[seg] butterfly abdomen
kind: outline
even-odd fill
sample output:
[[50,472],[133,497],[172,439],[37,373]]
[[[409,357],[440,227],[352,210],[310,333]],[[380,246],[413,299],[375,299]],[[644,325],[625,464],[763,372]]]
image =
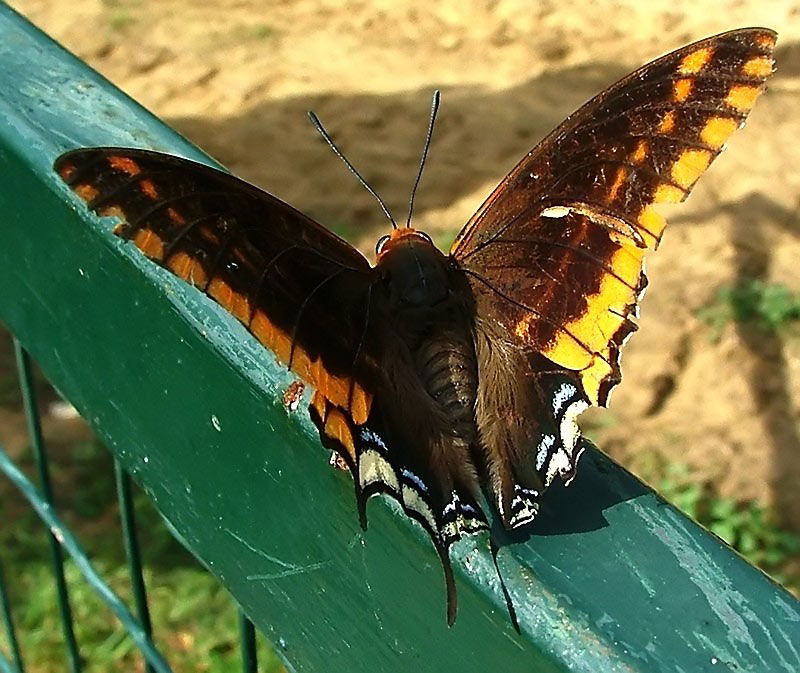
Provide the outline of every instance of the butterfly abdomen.
[[477,367],[473,345],[466,332],[445,331],[426,340],[415,355],[420,378],[427,392],[447,419],[451,433],[459,438],[467,445],[472,444],[476,435],[474,411],[477,392]]

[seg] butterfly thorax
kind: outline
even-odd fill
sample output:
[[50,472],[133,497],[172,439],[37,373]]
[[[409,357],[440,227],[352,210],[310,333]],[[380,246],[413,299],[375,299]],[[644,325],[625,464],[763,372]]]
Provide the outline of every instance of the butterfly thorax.
[[409,228],[394,229],[393,233],[379,242],[377,265],[380,288],[385,300],[382,304],[390,322],[411,351],[416,351],[422,342],[446,329],[459,331],[466,328],[471,294],[461,274],[452,264],[449,258],[439,251],[426,234]]
[[433,309],[447,299],[450,289],[448,285],[448,260],[433,244],[426,234],[410,228],[394,229],[390,236],[383,239],[379,243],[377,266],[381,272],[381,279],[389,294],[389,301],[395,311],[420,310]]
[[[382,291],[386,294],[392,333],[402,345],[403,354],[397,354],[395,359],[404,364],[391,371],[396,380],[391,383],[401,390],[423,389],[429,399],[429,433],[434,437],[447,438],[445,443],[450,444],[454,441],[466,448],[473,442],[476,434],[474,412],[477,390],[477,365],[472,334],[474,310],[469,289],[462,274],[425,234],[409,229],[398,230],[380,247],[378,259]],[[416,386],[401,379],[414,376]],[[419,416],[415,427],[420,427]]]

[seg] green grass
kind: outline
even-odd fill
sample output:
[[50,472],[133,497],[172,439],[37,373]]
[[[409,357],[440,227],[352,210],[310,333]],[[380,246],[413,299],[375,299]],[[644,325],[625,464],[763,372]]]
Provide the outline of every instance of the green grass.
[[800,295],[782,284],[769,284],[759,280],[745,280],[736,285],[721,288],[712,302],[698,313],[698,317],[710,326],[713,338],[717,340],[726,326],[732,322],[754,325],[759,328],[773,332],[777,332],[800,320]]
[[[156,642],[175,671],[240,671],[237,613],[228,595],[215,579],[199,568],[179,568],[156,572],[149,568],[145,572]],[[28,671],[64,671],[65,655],[55,589],[49,563],[29,560],[13,585],[14,613],[21,649]],[[72,562],[67,561],[66,571],[77,638],[87,673],[140,669],[142,660],[135,645],[98,596],[89,588]],[[127,568],[95,558],[96,565],[112,588],[130,604],[131,600]],[[260,671],[282,671],[275,656],[262,640],[259,644]],[[0,637],[0,647],[8,652],[7,645]]]
[[[136,492],[135,505],[155,640],[175,671],[241,671],[237,608],[225,589],[174,540],[144,494]],[[65,670],[65,652],[44,526],[8,483],[0,480],[0,522],[14,521],[14,526],[0,526],[0,542],[20,645],[28,671],[46,673]],[[104,579],[131,606],[133,602],[119,527],[111,459],[107,451],[94,442],[72,446],[64,459],[54,456],[51,464],[53,480],[57,487],[59,513],[75,532]],[[86,662],[85,672],[143,671],[141,655],[120,624],[82,577],[72,562],[67,560],[66,569],[77,639]],[[284,670],[268,644],[258,636],[259,670],[269,673]],[[0,651],[10,652],[3,632],[0,636]],[[28,460],[24,470],[31,475],[33,467]]]

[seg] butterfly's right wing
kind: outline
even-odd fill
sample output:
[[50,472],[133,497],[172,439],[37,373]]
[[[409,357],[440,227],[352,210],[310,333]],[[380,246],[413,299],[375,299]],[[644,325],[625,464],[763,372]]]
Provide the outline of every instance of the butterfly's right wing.
[[118,216],[121,220],[114,233],[133,241],[144,254],[208,294],[243,323],[279,359],[358,423],[363,423],[369,415],[377,357],[371,337],[370,308],[374,271],[360,252],[295,209],[267,193],[231,175],[186,159],[150,151],[125,148],[89,148],[71,151],[58,158],[54,168],[67,183],[97,214]]
[[575,417],[589,405],[605,406],[612,388],[620,381],[619,357],[622,346],[636,328],[637,303],[646,284],[643,268],[644,253],[657,246],[666,224],[657,204],[682,202],[733,132],[742,125],[773,70],[774,31],[761,28],[733,30],[686,46],[645,65],[607,89],[574,113],[526,155],[493,192],[456,239],[450,254],[468,278],[477,304],[478,357],[484,384],[479,387],[478,420],[489,458],[488,468],[498,510],[509,529],[527,523],[535,511],[535,500],[557,473],[567,481],[573,476],[580,448]]

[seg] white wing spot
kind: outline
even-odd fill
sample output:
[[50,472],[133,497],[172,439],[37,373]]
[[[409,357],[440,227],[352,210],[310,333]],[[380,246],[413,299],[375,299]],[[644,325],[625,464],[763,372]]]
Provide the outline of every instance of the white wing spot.
[[571,464],[569,456],[563,448],[562,448],[554,454],[549,463],[545,479],[545,485],[546,487],[550,485],[556,473],[567,473],[571,468]]
[[579,428],[577,422],[577,417],[590,406],[585,400],[579,399],[572,403],[566,410],[560,426],[561,443],[570,456],[574,449],[580,434]]
[[561,218],[565,217],[570,214],[571,208],[567,206],[551,206],[542,211],[541,214],[542,217],[555,218]]
[[378,446],[384,450],[389,451],[381,437],[375,432],[367,428],[362,428],[361,433],[361,438],[366,442],[371,443]]
[[422,479],[415,474],[409,470],[404,468],[402,471],[402,475],[407,479],[412,482],[423,492],[427,493],[428,489]]
[[573,467],[571,471],[567,473],[566,478],[563,473],[561,477],[564,477],[564,485],[568,487],[575,477],[577,473],[577,469],[576,468],[579,460],[585,449],[585,446],[581,446],[577,452],[573,456]]
[[560,412],[565,402],[577,393],[577,389],[571,384],[567,383],[563,383],[554,394],[552,402],[554,414],[557,416]]
[[435,518],[430,508],[417,491],[408,486],[404,485],[402,488],[402,496],[404,506],[420,514],[428,524],[432,530],[436,531],[437,527]]
[[517,510],[513,515],[509,522],[512,528],[520,527],[534,520],[538,512],[538,507],[536,503],[532,501],[527,497],[523,497],[518,495],[511,502],[512,509]]
[[452,497],[449,503],[445,507],[443,511],[445,515],[449,512],[455,510],[459,503],[459,499],[457,494],[454,490],[452,493]]
[[386,484],[396,492],[400,490],[399,484],[395,473],[391,466],[377,451],[371,450],[367,450],[362,453],[359,462],[359,482],[362,487],[372,483],[379,482]]
[[555,442],[555,437],[552,435],[544,435],[541,440],[538,449],[536,460],[536,469],[537,471],[541,470],[547,458],[547,457]]

